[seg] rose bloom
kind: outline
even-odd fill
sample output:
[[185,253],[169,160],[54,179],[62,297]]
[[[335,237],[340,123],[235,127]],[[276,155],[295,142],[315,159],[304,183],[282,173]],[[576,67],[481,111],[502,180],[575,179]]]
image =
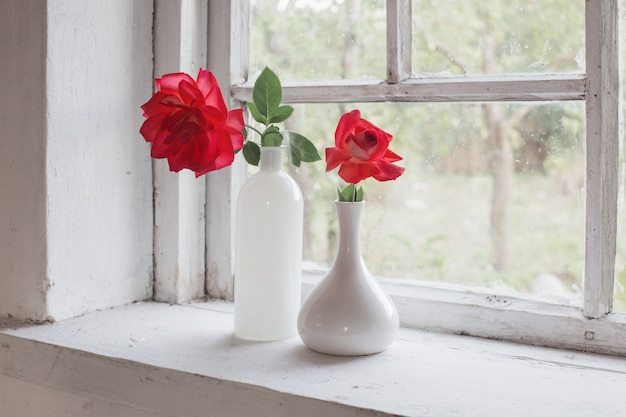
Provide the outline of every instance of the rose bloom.
[[140,132],[147,142],[152,142],[151,156],[155,158],[167,158],[170,170],[176,172],[186,168],[195,172],[196,177],[232,164],[235,152],[242,148],[244,122],[242,109],[228,110],[226,106],[217,80],[210,71],[200,69],[196,81],[184,73],[167,74],[155,80],[157,91],[148,102],[141,107],[147,120],[143,123]]
[[335,134],[335,147],[326,148],[327,173],[340,165],[338,175],[348,183],[355,184],[367,178],[372,177],[379,181],[394,180],[404,172],[404,168],[395,165],[392,163],[403,159],[388,148],[393,136],[363,118],[362,120],[359,109],[351,112],[344,114],[339,121]]

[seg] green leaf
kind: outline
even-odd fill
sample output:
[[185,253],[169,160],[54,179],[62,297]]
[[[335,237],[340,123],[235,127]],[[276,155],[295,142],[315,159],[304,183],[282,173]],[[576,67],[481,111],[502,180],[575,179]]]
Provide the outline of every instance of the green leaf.
[[279,133],[272,132],[268,134],[263,136],[262,141],[262,146],[269,146],[276,147],[281,145],[282,143],[283,138],[281,134]]
[[251,165],[258,166],[260,160],[260,156],[261,152],[260,148],[255,142],[247,141],[243,147],[243,154],[246,161]]
[[281,135],[278,127],[272,125],[267,128],[263,133],[261,140],[261,146],[280,146],[283,140],[283,136]]
[[363,201],[363,195],[364,195],[362,187],[356,188],[356,184],[349,184],[342,190],[338,189],[338,198],[340,202],[359,202]]
[[356,192],[356,197],[355,202],[359,202],[363,201],[364,192],[362,187],[359,187]]
[[271,120],[270,118],[269,123],[277,123],[282,122],[289,118],[292,114],[294,112],[294,108],[290,106],[286,105],[282,105],[284,106],[280,106],[276,109],[276,113],[272,115]]
[[342,194],[342,190],[338,188],[337,189],[338,197],[338,201],[343,202],[345,202],[345,200]]
[[266,117],[260,113],[257,107],[254,103],[250,102],[247,105],[251,115],[256,121],[265,125],[269,124],[268,123]]
[[276,113],[282,99],[282,88],[279,78],[266,66],[255,82],[253,89],[253,101],[260,114],[263,115],[268,123]]
[[322,159],[321,158],[314,144],[309,139],[298,133],[291,131],[283,131],[282,134],[287,144],[290,159],[292,164],[298,167],[300,166],[301,162],[314,162]]
[[340,191],[340,195],[341,195],[340,201],[346,202],[350,202],[353,201],[353,197],[355,193],[355,185],[353,184],[348,184],[344,189]]

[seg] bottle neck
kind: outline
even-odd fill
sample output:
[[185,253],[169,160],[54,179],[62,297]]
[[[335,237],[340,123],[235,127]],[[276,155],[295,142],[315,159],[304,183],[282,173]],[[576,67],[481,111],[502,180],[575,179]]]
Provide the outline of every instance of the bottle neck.
[[341,202],[337,201],[334,203],[338,218],[339,228],[339,233],[338,252],[345,256],[350,255],[360,258],[361,254],[360,239],[360,222],[362,210],[364,206],[365,202]]
[[260,171],[271,172],[277,172],[281,171],[282,167],[282,155],[284,151],[284,147],[274,146],[261,146],[261,154],[259,166]]

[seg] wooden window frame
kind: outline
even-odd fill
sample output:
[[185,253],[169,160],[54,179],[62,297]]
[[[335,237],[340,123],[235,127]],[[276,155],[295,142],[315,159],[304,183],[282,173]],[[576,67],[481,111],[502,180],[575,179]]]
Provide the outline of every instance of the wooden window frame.
[[[383,80],[284,83],[284,103],[391,102],[433,102],[542,101],[578,100],[586,102],[586,202],[584,300],[582,308],[551,304],[479,291],[474,288],[440,289],[418,284],[408,285],[388,284],[387,289],[397,303],[403,325],[408,326],[548,346],[622,355],[626,355],[626,314],[612,313],[616,247],[619,140],[621,129],[618,34],[619,14],[618,0],[585,0],[586,74],[493,76],[411,79],[411,0],[387,0],[387,78]],[[249,5],[247,0],[234,0],[230,2],[209,2],[209,66],[217,73],[221,84],[230,86],[231,102],[236,105],[251,99],[252,83],[248,78],[248,59]],[[233,218],[236,193],[246,175],[241,162],[230,170],[208,179],[207,198],[207,252],[208,266],[207,291],[210,296],[232,299],[232,264]]]

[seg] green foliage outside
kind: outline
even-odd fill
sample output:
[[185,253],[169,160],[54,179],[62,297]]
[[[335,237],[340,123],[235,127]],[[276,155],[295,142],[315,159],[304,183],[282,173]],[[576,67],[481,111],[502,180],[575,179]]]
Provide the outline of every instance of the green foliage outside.
[[[503,121],[514,120],[506,140],[510,143],[514,170],[506,221],[510,258],[506,270],[494,268],[494,246],[490,220],[494,187],[493,155],[494,141],[485,103],[391,103],[297,104],[285,128],[304,133],[320,150],[333,145],[335,128],[342,113],[358,108],[364,117],[395,136],[390,148],[404,157],[405,174],[396,181],[381,183],[368,179],[364,184],[366,202],[362,230],[362,243],[368,267],[376,274],[393,278],[445,282],[505,288],[528,293],[547,293],[549,300],[579,305],[584,265],[584,143],[585,129],[584,102],[552,102],[548,103],[498,103],[494,109],[501,113]],[[514,73],[580,73],[584,71],[584,1],[563,0],[500,1],[413,0],[413,69],[415,77],[487,75]],[[386,70],[385,0],[270,1],[252,0],[252,77],[266,65],[272,68],[284,82],[301,80],[384,79]],[[305,259],[325,266],[334,259],[336,222],[331,202],[337,198],[337,188],[344,186],[336,175],[324,173],[324,162],[309,164],[292,171],[306,196]],[[626,311],[626,237],[620,228],[618,247],[616,309]]]

